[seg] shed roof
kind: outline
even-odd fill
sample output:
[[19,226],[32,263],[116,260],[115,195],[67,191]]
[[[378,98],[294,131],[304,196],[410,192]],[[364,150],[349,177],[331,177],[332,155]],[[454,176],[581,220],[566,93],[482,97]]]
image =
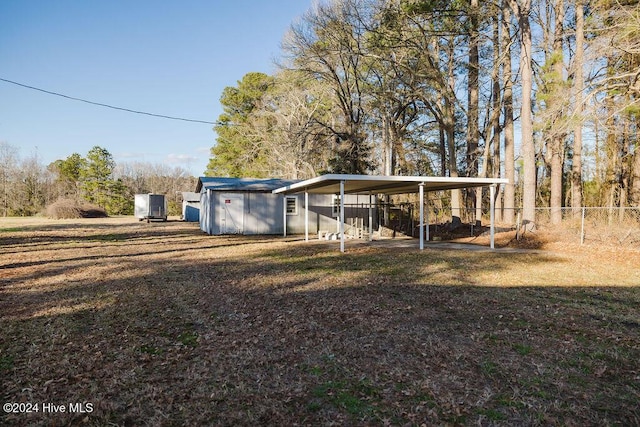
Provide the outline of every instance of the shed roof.
[[200,194],[195,192],[182,192],[182,195],[183,201],[190,202],[200,202]]
[[203,188],[215,191],[241,191],[264,192],[271,192],[278,188],[292,185],[300,181],[299,180],[271,179],[249,178],[210,177],[200,177],[196,188],[196,192],[201,193]]
[[340,183],[344,182],[344,194],[366,194],[370,192],[374,194],[394,194],[417,193],[420,185],[424,185],[424,191],[431,191],[488,186],[508,183],[508,179],[494,178],[446,177],[428,176],[393,176],[338,174],[329,174],[283,186],[273,190],[274,193],[289,194],[302,192],[326,194],[338,194],[340,190]]

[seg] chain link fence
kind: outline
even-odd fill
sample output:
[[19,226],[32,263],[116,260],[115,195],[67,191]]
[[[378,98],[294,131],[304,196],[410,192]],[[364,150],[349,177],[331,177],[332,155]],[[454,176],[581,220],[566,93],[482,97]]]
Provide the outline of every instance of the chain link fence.
[[[536,215],[535,222],[537,228],[553,233],[559,238],[573,243],[588,244],[599,244],[640,248],[640,208],[628,207],[586,207],[578,208],[564,207],[559,209],[543,208],[535,208]],[[509,229],[518,230],[522,225],[522,208],[513,210],[513,222],[503,220],[508,216],[504,210],[496,213],[496,223],[499,229]],[[483,209],[483,224],[489,222],[489,213],[487,209]],[[468,213],[467,217],[471,218],[475,216]]]
[[[536,228],[555,234],[558,239],[573,243],[632,247],[640,249],[640,208],[594,207],[571,208],[567,207],[552,212],[551,208],[536,208]],[[388,214],[393,224],[392,227],[409,235],[414,234],[418,219],[418,205],[414,203],[387,205],[386,211],[381,207],[379,212],[381,221]],[[449,206],[440,207],[431,200],[425,211],[429,224],[436,229],[445,227],[452,222],[452,213]],[[522,225],[522,208],[517,208],[510,212],[503,210],[496,210],[496,231],[518,230]],[[458,214],[462,223],[467,224],[471,235],[477,234],[480,230],[473,227],[476,222],[476,210],[462,207]],[[482,226],[488,226],[490,219],[489,208],[482,206]]]
[[640,208],[585,207],[577,209],[569,208],[560,208],[561,219],[552,220],[552,212],[550,208],[536,208],[536,225],[541,228],[564,234],[568,238],[583,244],[607,244],[621,246],[640,247]]

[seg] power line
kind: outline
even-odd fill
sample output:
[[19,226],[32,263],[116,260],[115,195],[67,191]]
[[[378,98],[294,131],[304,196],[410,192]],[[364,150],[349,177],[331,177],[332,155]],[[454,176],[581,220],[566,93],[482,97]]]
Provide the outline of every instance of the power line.
[[108,108],[132,113],[146,115],[155,117],[182,121],[216,125],[220,123],[214,122],[184,118],[164,115],[135,110],[87,100],[66,95],[31,86],[6,79],[0,77],[0,81],[2,81],[29,89],[64,98],[89,104]]

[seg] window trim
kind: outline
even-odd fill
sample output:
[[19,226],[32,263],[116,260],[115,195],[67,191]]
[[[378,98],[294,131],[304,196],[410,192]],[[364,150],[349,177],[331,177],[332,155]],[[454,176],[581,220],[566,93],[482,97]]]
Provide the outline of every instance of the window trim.
[[[299,213],[299,208],[298,197],[296,196],[286,196],[285,199],[285,203],[286,215],[289,216],[297,216]],[[293,210],[294,211],[290,212],[289,207],[289,201],[293,199]]]

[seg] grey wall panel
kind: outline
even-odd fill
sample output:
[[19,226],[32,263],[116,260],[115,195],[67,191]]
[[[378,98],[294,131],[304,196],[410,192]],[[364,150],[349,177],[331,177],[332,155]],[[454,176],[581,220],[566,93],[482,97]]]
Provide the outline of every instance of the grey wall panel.
[[[243,233],[248,235],[263,234],[282,235],[284,230],[284,196],[270,193],[258,192],[240,192],[244,198],[244,216]],[[336,218],[332,214],[333,195],[309,194],[309,235],[314,235],[320,230],[335,232],[337,228]],[[216,235],[221,233],[220,214],[220,193],[209,189],[201,194],[200,213],[200,227],[205,232]],[[345,219],[346,225],[350,223],[351,218],[364,218],[364,223],[368,225],[368,196],[346,195],[345,200]],[[304,194],[297,194],[297,213],[292,215],[287,215],[287,234],[303,234],[305,230],[305,217]],[[378,222],[374,218],[374,224]]]

